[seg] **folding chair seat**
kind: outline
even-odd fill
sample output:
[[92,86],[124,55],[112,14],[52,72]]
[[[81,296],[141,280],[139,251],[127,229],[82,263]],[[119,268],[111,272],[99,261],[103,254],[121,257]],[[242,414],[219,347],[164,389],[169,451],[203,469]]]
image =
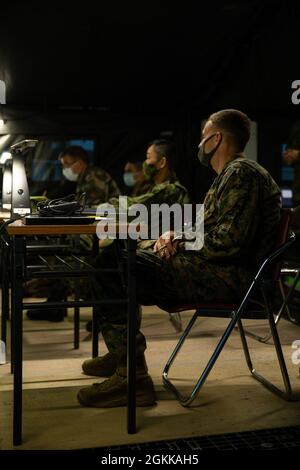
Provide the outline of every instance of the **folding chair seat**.
[[[259,381],[271,391],[282,398],[289,400],[293,400],[291,386],[275,322],[270,294],[270,283],[279,283],[282,263],[282,256],[295,240],[295,234],[289,232],[291,214],[289,210],[283,210],[279,226],[275,250],[262,262],[247,292],[242,300],[224,304],[220,303],[205,303],[178,305],[165,308],[168,313],[189,310],[197,310],[182,334],[163,371],[163,382],[165,387],[172,392],[183,406],[188,406],[194,401],[207,378],[233,330],[237,325],[239,331],[247,364],[252,376]],[[189,396],[184,397],[169,379],[168,375],[170,368],[196,320],[199,316],[228,317],[230,320],[221,338],[200,377]],[[280,389],[257,372],[253,366],[242,322],[244,318],[251,319],[268,319],[271,331],[284,385],[284,390]],[[253,300],[258,289],[262,296],[262,301]]]

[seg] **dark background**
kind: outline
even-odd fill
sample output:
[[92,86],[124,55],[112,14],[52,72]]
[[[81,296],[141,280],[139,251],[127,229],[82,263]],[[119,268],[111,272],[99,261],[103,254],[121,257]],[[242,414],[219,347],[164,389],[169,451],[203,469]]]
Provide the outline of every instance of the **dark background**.
[[1,106],[0,111],[7,123],[0,132],[30,136],[44,135],[81,137],[91,136],[97,139],[97,163],[108,170],[119,181],[123,166],[128,158],[144,158],[145,148],[150,139],[169,135],[177,144],[179,152],[176,167],[179,178],[188,188],[194,200],[202,199],[212,180],[212,172],[200,166],[196,158],[200,134],[201,120],[216,110],[231,107],[241,109],[258,123],[258,161],[267,168],[279,183],[281,168],[281,144],[286,142],[292,123],[298,118],[300,107],[291,103],[292,81],[300,78],[299,62],[300,4],[292,1],[236,1],[210,2],[188,1],[179,3],[164,1],[157,2],[109,1],[96,2],[87,1],[78,5],[72,2],[12,1],[1,7],[0,50],[0,78],[7,83],[7,104]]

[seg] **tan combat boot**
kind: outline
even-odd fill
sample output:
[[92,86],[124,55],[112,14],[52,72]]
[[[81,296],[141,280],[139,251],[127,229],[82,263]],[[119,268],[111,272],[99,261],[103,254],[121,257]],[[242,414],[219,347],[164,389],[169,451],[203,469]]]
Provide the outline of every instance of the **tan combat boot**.
[[87,375],[102,377],[109,377],[113,375],[116,371],[117,367],[117,362],[115,358],[111,353],[107,353],[106,355],[97,357],[84,361],[82,365],[83,372]]
[[[100,383],[96,383],[91,386],[81,389],[77,396],[81,405],[92,407],[104,407],[102,408],[113,407],[126,406],[127,402],[127,371],[126,366],[122,365],[117,367],[115,373],[108,379]],[[150,376],[147,372],[148,370],[144,356],[137,359],[136,390],[136,406],[150,406],[155,404],[156,402],[154,387],[153,382]]]

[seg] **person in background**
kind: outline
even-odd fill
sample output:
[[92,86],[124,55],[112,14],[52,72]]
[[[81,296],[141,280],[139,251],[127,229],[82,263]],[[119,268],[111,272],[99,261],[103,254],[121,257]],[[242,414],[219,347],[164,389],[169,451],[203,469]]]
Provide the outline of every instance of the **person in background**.
[[101,203],[108,201],[112,197],[120,195],[120,191],[116,183],[106,171],[102,169],[89,164],[89,155],[82,147],[78,146],[69,147],[59,155],[59,159],[62,165],[62,172],[65,178],[70,181],[76,182],[76,193],[79,197],[82,193],[86,193],[86,207],[96,207]]
[[283,151],[283,160],[285,164],[294,166],[294,170],[293,193],[293,205],[296,206],[300,205],[300,121],[297,121],[293,126],[290,133],[287,144],[287,148]]
[[[174,170],[174,163],[176,155],[176,148],[173,142],[163,139],[156,139],[148,144],[146,154],[146,158],[142,165],[144,182],[147,184],[147,191],[139,194],[133,194],[127,198],[127,206],[129,207],[134,204],[144,204],[148,209],[153,204],[160,204],[165,203],[170,204],[177,203],[182,204],[190,202],[187,190],[179,181]],[[114,197],[109,199],[109,203],[118,208],[119,204],[118,198]]]
[[[120,192],[116,183],[106,171],[100,168],[89,165],[89,154],[80,146],[70,146],[59,155],[59,159],[62,165],[62,172],[67,181],[76,182],[76,194],[78,197],[85,192],[85,203],[86,207],[96,207],[101,203],[107,202],[109,198],[118,196]],[[47,320],[53,322],[63,321],[66,314],[66,308],[60,308],[56,310],[44,308],[27,311],[27,317],[31,320]],[[56,301],[63,300],[67,292],[73,292],[73,284],[72,280],[63,282],[60,280],[49,283],[49,292],[47,301]],[[89,235],[80,235],[80,247],[90,250],[93,244],[93,237]],[[41,285],[39,280],[38,287]]]
[[145,180],[143,169],[143,161],[130,162],[132,161],[127,161],[124,168],[123,180],[125,187],[125,191],[124,191],[127,195],[134,196],[138,196],[147,192],[150,186],[150,182]]

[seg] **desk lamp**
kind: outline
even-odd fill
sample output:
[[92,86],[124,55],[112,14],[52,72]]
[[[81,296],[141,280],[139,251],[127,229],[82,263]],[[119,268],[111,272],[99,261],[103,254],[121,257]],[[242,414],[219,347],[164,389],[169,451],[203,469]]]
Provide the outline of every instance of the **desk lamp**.
[[24,162],[24,155],[30,148],[34,148],[38,141],[31,139],[30,140],[26,139],[11,146],[10,148],[10,152],[12,156],[12,196],[11,203],[12,215],[11,213],[12,219],[14,216],[30,214],[31,212],[30,196],[29,191],[26,173]]
[[12,182],[12,163],[11,159],[7,159],[5,163],[3,169],[2,191],[2,209],[9,210],[11,210],[11,204]]
[[9,210],[11,209],[11,201],[12,179],[12,157],[10,152],[3,152],[0,158],[0,165],[2,168],[3,173],[2,184],[2,209]]

